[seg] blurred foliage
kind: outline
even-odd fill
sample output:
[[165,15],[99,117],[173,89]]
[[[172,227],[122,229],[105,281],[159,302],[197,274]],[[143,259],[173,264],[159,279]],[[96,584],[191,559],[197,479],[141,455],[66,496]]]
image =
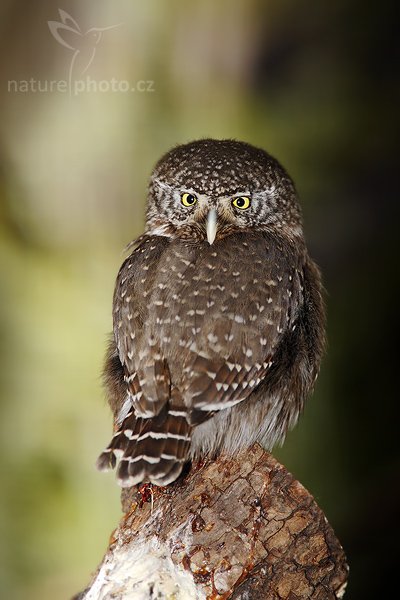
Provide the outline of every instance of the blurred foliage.
[[329,350],[317,388],[299,425],[277,455],[313,493],[341,539],[351,566],[348,600],[385,597],[395,561],[393,526],[399,487],[395,485],[399,469],[394,346],[397,226],[395,218],[398,92],[395,20],[388,0],[373,8],[358,0],[331,3],[247,0],[194,3],[120,0],[78,3],[68,0],[61,7],[86,31],[92,27],[117,26],[102,33],[93,61],[84,76],[96,81],[152,81],[154,91],[61,93],[9,91],[9,81],[67,79],[73,52],[52,37],[46,21],[60,21],[57,4],[43,0],[35,2],[3,0],[1,7],[0,241],[1,291],[0,320],[1,379],[1,416],[0,587],[7,600],[67,598],[84,587],[100,558],[119,515],[119,492],[113,477],[97,473],[92,464],[110,433],[111,419],[102,397],[100,374],[106,334],[111,328],[111,297],[123,246],[142,231],[147,178],[154,162],[172,145],[200,137],[232,137],[258,144],[277,156],[294,176],[302,201],[309,245],[324,274],[329,314]]

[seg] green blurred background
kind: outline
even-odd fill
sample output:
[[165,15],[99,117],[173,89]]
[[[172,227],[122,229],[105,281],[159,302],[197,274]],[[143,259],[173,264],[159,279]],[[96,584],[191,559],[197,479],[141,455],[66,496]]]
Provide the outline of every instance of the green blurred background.
[[[392,213],[395,205],[398,95],[395,19],[386,0],[373,8],[360,0],[339,0],[335,3],[246,0],[211,2],[105,0],[70,2],[1,0],[0,109],[0,264],[1,268],[0,343],[1,441],[0,592],[7,600],[68,598],[84,587],[102,555],[120,513],[119,492],[112,475],[96,473],[93,462],[110,435],[111,419],[101,388],[100,374],[106,336],[111,327],[111,295],[123,247],[142,231],[147,178],[155,161],[172,145],[200,137],[234,137],[261,146],[276,155],[294,177],[301,197],[309,246],[323,273],[328,294],[329,348],[316,391],[299,425],[276,454],[316,497],[347,552],[351,569],[347,599],[387,598],[390,577],[398,562],[395,529],[398,505],[398,413],[396,396],[395,319],[398,224]],[[45,82],[67,80],[75,49],[79,50],[72,68],[71,82],[89,79],[103,89],[87,89],[79,94],[45,90]],[[47,21],[62,21],[71,29],[58,30],[59,40],[51,34]],[[113,78],[118,86],[140,87],[135,92],[107,91]],[[88,29],[115,26],[100,35]],[[58,12],[61,7],[76,23]]]

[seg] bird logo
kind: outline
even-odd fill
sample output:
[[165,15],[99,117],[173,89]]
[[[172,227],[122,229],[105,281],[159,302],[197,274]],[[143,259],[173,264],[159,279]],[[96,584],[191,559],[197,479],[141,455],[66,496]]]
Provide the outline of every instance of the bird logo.
[[77,79],[85,74],[93,62],[96,53],[97,47],[101,40],[104,31],[110,30],[120,26],[120,24],[103,27],[92,27],[85,31],[82,30],[76,20],[64,10],[59,9],[59,14],[62,21],[48,21],[48,25],[51,33],[57,42],[68,49],[73,51],[73,54],[69,69],[68,76],[69,88],[71,92],[72,79]]

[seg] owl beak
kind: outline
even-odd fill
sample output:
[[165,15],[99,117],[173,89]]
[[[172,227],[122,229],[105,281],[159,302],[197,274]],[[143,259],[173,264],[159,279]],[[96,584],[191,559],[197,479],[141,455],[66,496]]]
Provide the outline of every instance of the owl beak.
[[208,213],[207,217],[206,226],[207,239],[210,245],[212,245],[215,239],[217,230],[217,212],[215,208],[212,208]]

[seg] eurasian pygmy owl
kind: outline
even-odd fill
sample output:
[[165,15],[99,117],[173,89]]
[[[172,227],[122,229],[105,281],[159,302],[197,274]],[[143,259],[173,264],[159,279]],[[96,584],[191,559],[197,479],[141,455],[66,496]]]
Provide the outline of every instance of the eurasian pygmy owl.
[[294,426],[317,376],[324,345],[324,312],[320,274],[308,254],[303,235],[301,214],[293,182],[280,164],[267,153],[246,143],[230,140],[203,139],[171,149],[157,164],[150,178],[145,233],[132,244],[133,250],[120,269],[116,283],[113,308],[114,330],[105,365],[105,378],[108,397],[115,418],[115,433],[109,445],[97,460],[99,469],[114,467],[119,459],[118,478],[120,485],[128,487],[146,480],[162,487],[176,480],[186,462],[205,456],[212,457],[221,452],[234,453],[259,441],[267,450],[282,441],[288,429]]

